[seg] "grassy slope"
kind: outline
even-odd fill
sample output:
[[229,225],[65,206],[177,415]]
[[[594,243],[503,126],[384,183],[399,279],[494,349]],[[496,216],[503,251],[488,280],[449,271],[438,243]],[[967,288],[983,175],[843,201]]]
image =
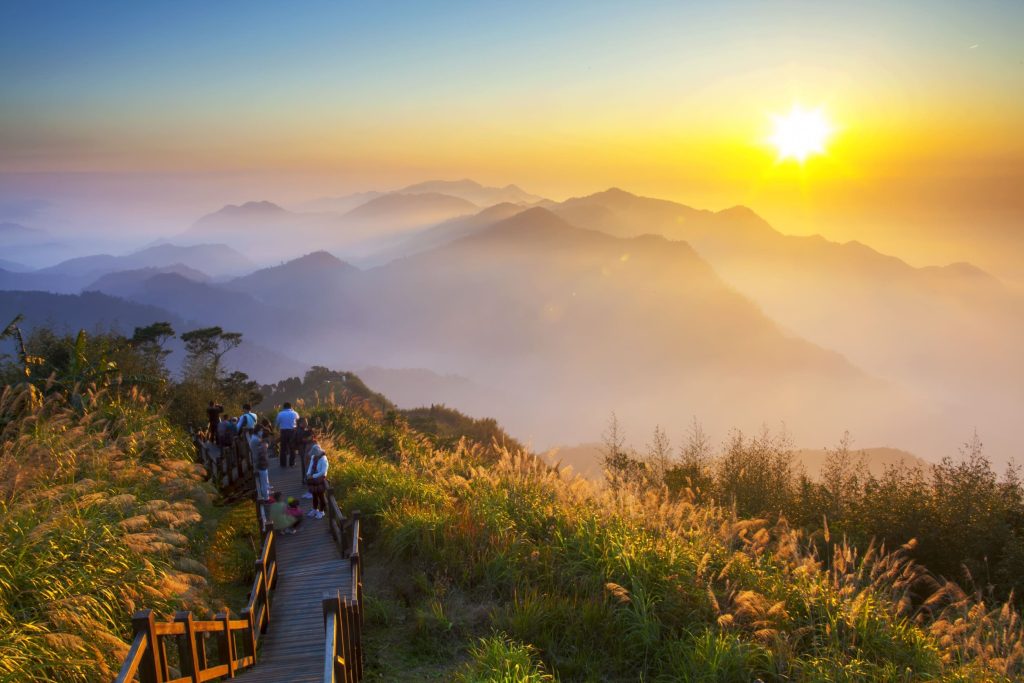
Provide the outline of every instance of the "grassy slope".
[[130,614],[145,606],[165,615],[176,609],[206,608],[208,594],[204,566],[194,559],[205,535],[200,512],[209,498],[185,435],[157,416],[137,393],[120,399],[104,395],[87,395],[73,405],[57,394],[43,401],[35,391],[7,386],[0,397],[0,607],[0,681],[111,681],[128,646]]
[[[760,521],[735,520],[720,509],[666,503],[657,496],[603,491],[553,472],[527,456],[490,456],[478,448],[462,447],[447,452],[434,450],[429,441],[396,421],[388,422],[355,411],[321,407],[314,417],[331,428],[337,440],[331,474],[345,507],[366,513],[370,574],[383,574],[369,585],[367,657],[372,680],[541,680],[543,666],[563,680],[658,681],[805,680],[1007,680],[1021,672],[1021,646],[1012,627],[983,605],[974,605],[972,614],[949,614],[915,623],[918,613],[897,599],[906,594],[913,568],[895,555],[858,559],[842,547],[826,564],[805,555],[801,537],[783,526],[768,529]],[[513,662],[520,664],[520,674],[502,669]]]

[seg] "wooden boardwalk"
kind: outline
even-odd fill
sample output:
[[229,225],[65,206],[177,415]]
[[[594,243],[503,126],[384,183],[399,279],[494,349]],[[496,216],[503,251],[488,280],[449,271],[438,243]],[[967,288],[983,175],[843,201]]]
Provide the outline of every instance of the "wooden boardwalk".
[[[295,535],[275,529],[262,506],[254,507],[263,537],[247,606],[237,615],[222,613],[205,620],[196,620],[190,611],[176,612],[172,620],[159,619],[152,610],[142,609],[132,616],[133,639],[115,683],[196,683],[229,677],[249,683],[358,683],[362,678],[363,659],[361,637],[363,618],[359,511],[352,511],[351,521],[342,514],[332,490],[327,490],[327,512],[322,520],[304,516]],[[247,443],[240,439],[224,449],[214,449],[197,437],[197,460],[206,467],[221,496],[228,501],[254,496],[254,473]],[[284,468],[272,463],[270,477],[274,490],[299,499],[304,512],[311,510],[311,500],[303,499],[302,468]]]
[[[274,595],[269,627],[261,643],[258,665],[236,675],[235,680],[245,683],[303,683],[323,680],[325,637],[322,603],[324,592],[340,590],[343,595],[353,595],[351,561],[342,558],[328,530],[328,520],[304,517],[295,535],[276,533],[278,570],[278,582]],[[301,484],[301,467],[282,468],[274,462],[269,469],[272,489],[300,499],[304,513],[311,508],[311,500],[300,498],[307,488]]]

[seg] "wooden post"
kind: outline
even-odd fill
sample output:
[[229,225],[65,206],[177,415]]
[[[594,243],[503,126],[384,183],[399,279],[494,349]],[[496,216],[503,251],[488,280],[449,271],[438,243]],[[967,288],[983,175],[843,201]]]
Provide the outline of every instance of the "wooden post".
[[[270,533],[272,534],[268,534],[269,542],[268,563],[274,567],[274,573],[269,585],[269,589],[272,590],[276,588],[279,573],[277,565],[277,555],[276,551],[277,545],[276,534]],[[273,532],[273,527],[271,527],[271,532]],[[274,522],[270,522],[271,526]]]
[[354,645],[353,608],[347,596],[341,599],[341,611],[342,613],[340,622],[343,630],[340,636],[344,646],[344,654],[346,666],[346,677],[345,679],[347,683],[358,683],[356,657],[356,653]]
[[[361,513],[359,510],[353,510],[351,514],[352,518],[352,538],[350,555],[356,555],[359,562],[358,558],[360,547],[361,525],[360,521]],[[360,573],[361,571],[361,561],[359,565]]]
[[164,683],[165,680],[159,656],[158,638],[155,627],[155,617],[152,610],[146,608],[136,613],[131,620],[134,634],[145,633],[147,638],[147,645],[139,669],[139,675],[141,683]]
[[235,665],[234,639],[230,627],[230,611],[219,612],[215,617],[216,621],[222,622],[222,629],[218,634],[218,650],[219,656],[227,666],[228,672],[228,678],[235,678]]
[[334,505],[330,505],[331,500],[336,500],[334,493],[334,488],[327,482],[326,489],[324,496],[325,500],[328,501],[328,519],[332,521],[335,519],[333,512]]
[[256,632],[255,617],[250,609],[247,607],[242,610],[241,614],[242,618],[246,619],[248,623],[248,627],[245,632],[243,648],[246,656],[251,657],[254,665],[256,658]]
[[174,622],[184,624],[184,636],[178,636],[179,663],[182,669],[182,674],[191,677],[193,683],[201,683],[199,660],[196,650],[196,642],[191,611],[179,611],[175,613]]
[[337,669],[336,665],[338,644],[337,635],[337,621],[340,617],[337,591],[333,594],[325,591],[322,595],[322,609],[323,613],[325,645],[323,678],[325,682],[333,683],[337,674]]
[[349,611],[351,612],[350,625],[350,637],[352,645],[352,652],[351,656],[353,661],[354,681],[361,681],[363,672],[363,652],[361,642],[361,634],[362,628],[361,619],[362,607],[361,603],[357,601],[349,604]]
[[[270,617],[270,604],[269,585],[266,568],[266,564],[262,555],[262,547],[261,550],[261,555],[255,562],[255,570],[259,579],[258,594],[262,594],[262,600],[265,610],[265,618],[260,625],[260,633],[265,634],[269,625]],[[254,606],[260,602],[259,597],[253,601]],[[272,524],[268,522],[268,527]]]

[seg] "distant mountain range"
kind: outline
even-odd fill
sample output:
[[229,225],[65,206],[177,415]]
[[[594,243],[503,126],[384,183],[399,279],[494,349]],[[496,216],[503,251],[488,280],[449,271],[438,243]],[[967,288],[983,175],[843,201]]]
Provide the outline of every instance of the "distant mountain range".
[[0,242],[7,246],[41,242],[51,238],[45,231],[38,229],[25,226],[18,223],[10,222],[0,222]]
[[0,270],[11,272],[24,272],[30,269],[23,264],[17,262],[0,259]]
[[1010,360],[1024,344],[1024,298],[1007,290],[998,280],[970,264],[917,268],[855,241],[841,244],[816,236],[791,236],[780,233],[749,209],[738,207],[720,212],[699,211],[673,202],[643,198],[616,189],[569,201],[553,209],[568,221],[625,237],[650,233],[688,242],[732,285],[759,304],[766,313],[786,328],[822,346],[838,350],[862,367],[953,402],[964,396],[996,388],[1019,403],[1024,401],[1024,365]]
[[[948,452],[976,426],[996,449],[1009,449],[1014,438],[1006,428],[1024,403],[1024,367],[1016,360],[1024,343],[1024,299],[969,263],[918,268],[859,243],[783,235],[746,207],[709,212],[614,189],[558,203],[538,200],[515,187],[485,188],[473,182],[431,182],[390,193],[366,193],[345,213],[295,213],[266,201],[226,207],[197,221],[193,236],[221,239],[232,246],[156,247],[125,257],[93,255],[27,274],[0,270],[0,288],[77,292],[90,286],[206,324],[221,324],[302,361],[341,368],[375,367],[389,394],[423,398],[428,385],[442,394],[437,398],[473,414],[494,413],[518,435],[539,445],[592,440],[612,410],[641,432],[695,416],[715,429],[783,421],[797,431],[802,443],[832,443],[848,428],[861,440],[907,445],[919,452]],[[237,250],[280,255],[275,266],[259,269]],[[468,385],[436,380],[449,375],[464,378]],[[420,368],[427,375],[387,368]]]
[[202,217],[177,239],[185,241],[223,241],[233,245],[252,257],[263,262],[283,261],[319,248],[349,250],[353,253],[362,253],[378,248],[370,245],[385,244],[397,234],[426,227],[457,216],[476,213],[480,207],[461,198],[435,193],[387,193],[369,199],[344,212],[299,213],[290,211],[270,202],[262,201],[228,206]]
[[439,193],[460,198],[481,207],[491,206],[496,204],[507,203],[530,205],[543,201],[543,197],[526,192],[517,186],[511,184],[501,188],[484,186],[474,181],[467,179],[456,181],[428,181],[408,186],[397,191],[401,194]]
[[[472,180],[465,179],[457,181],[434,180],[415,184],[394,191],[395,194],[422,194],[426,193],[441,194],[462,199],[480,207],[485,207],[502,203],[529,205],[545,200],[542,197],[528,193],[515,185],[508,185],[501,188],[484,186]],[[345,213],[363,204],[389,193],[377,191],[370,191],[335,197],[326,197],[308,201],[297,206],[303,211]]]
[[84,287],[82,291],[97,291],[129,299],[139,294],[146,286],[147,281],[158,275],[173,273],[192,281],[203,283],[210,281],[210,277],[204,273],[180,263],[176,263],[169,266],[149,267],[131,270],[117,271],[103,275],[90,284]]
[[140,283],[150,275],[166,272],[178,272],[194,279],[207,280],[211,277],[224,277],[250,271],[257,267],[254,263],[238,252],[223,244],[184,246],[160,244],[122,256],[102,254],[73,258],[43,269],[18,272],[0,268],[0,289],[68,293],[76,293],[88,289],[111,290],[127,287],[130,282]]

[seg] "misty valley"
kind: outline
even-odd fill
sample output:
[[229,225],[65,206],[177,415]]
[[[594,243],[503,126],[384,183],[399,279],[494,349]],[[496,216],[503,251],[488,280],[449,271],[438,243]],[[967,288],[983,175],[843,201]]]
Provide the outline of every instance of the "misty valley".
[[[353,371],[404,408],[443,403],[477,417],[494,417],[519,439],[539,451],[597,441],[612,412],[637,447],[657,425],[680,437],[694,419],[719,441],[732,431],[784,430],[801,449],[831,446],[848,430],[859,447],[900,447],[934,463],[978,432],[994,462],[1008,462],[1016,447],[1013,426],[1024,397],[1024,367],[1018,361],[1024,338],[1024,296],[981,268],[965,263],[917,267],[861,243],[784,235],[744,206],[713,213],[614,189],[557,203],[514,187],[494,188],[463,182],[424,182],[399,190],[315,200],[287,209],[263,200],[227,206],[150,246],[115,254],[82,254],[55,264],[44,261],[56,238],[42,231],[5,222],[0,284],[0,318],[24,313],[27,327],[50,326],[63,332],[120,330],[166,319],[180,329],[215,325],[244,334],[244,345],[228,362],[264,384],[300,375],[312,365]],[[168,361],[178,368],[183,356],[177,348]]]

